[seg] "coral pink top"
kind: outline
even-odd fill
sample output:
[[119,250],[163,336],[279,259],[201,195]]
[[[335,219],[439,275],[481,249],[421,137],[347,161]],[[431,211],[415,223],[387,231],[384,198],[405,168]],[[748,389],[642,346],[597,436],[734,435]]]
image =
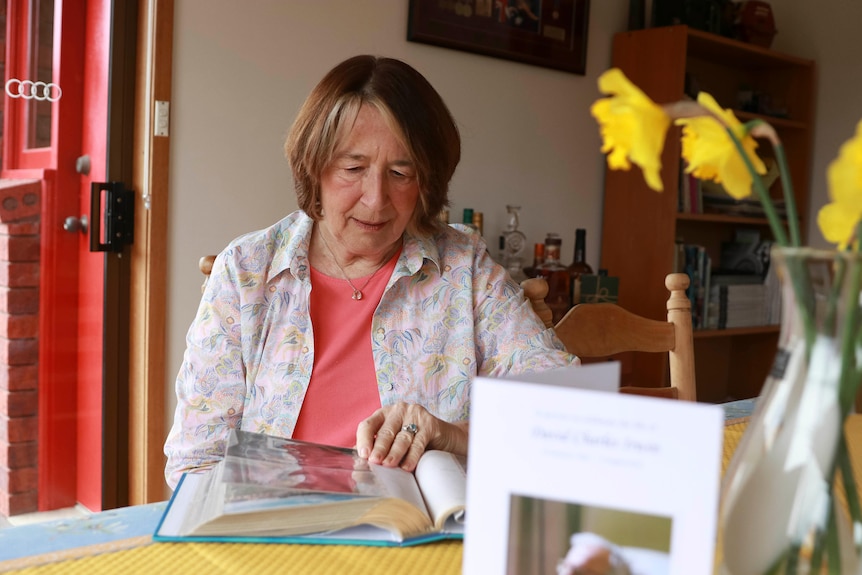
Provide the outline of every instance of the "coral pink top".
[[352,280],[354,285],[361,288],[362,300],[352,300],[353,289],[345,279],[329,277],[311,268],[312,289],[310,297],[310,313],[316,346],[316,355],[310,384],[305,396],[292,438],[337,446],[354,447],[358,423],[371,415],[381,404],[372,352],[371,331],[372,317],[400,255],[401,249],[364,285],[369,276]]

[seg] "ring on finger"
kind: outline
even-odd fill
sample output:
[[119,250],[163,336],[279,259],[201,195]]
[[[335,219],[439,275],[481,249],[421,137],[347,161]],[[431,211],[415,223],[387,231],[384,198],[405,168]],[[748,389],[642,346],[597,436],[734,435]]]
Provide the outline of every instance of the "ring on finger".
[[410,423],[402,426],[401,431],[407,432],[411,434],[414,438],[418,431],[418,426],[414,423]]

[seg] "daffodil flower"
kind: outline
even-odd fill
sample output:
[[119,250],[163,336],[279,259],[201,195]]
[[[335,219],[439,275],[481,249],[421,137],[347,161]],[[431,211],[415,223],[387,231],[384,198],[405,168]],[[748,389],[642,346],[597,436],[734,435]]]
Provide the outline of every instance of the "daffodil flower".
[[[696,101],[684,100],[660,105],[653,102],[618,70],[613,68],[599,78],[600,92],[612,95],[596,102],[590,111],[598,121],[610,169],[630,169],[632,163],[640,166],[649,187],[661,192],[660,159],[670,121],[682,126],[681,155],[687,163],[686,171],[701,180],[719,182],[736,200],[757,193],[777,247],[774,257],[784,275],[782,282],[788,319],[782,318],[782,340],[785,324],[793,335],[783,344],[789,361],[758,399],[758,410],[745,431],[749,441],[741,445],[728,472],[730,480],[722,496],[723,550],[730,573],[796,573],[797,567],[819,574],[825,561],[830,572],[842,572],[843,553],[837,520],[831,513],[837,477],[843,485],[857,486],[842,428],[844,417],[852,411],[862,383],[862,361],[857,351],[862,337],[862,258],[857,254],[802,249],[794,193],[783,145],[774,128],[761,118],[742,124],[730,110],[722,109],[710,95],[701,91]],[[820,210],[817,221],[825,238],[842,249],[852,246],[859,250],[862,233],[862,121],[852,139],[845,143],[828,170],[830,203]],[[768,139],[780,170],[786,217],[779,217],[762,177],[767,168],[757,154],[757,139]],[[858,546],[862,530],[862,507],[857,489],[844,489],[855,538]],[[853,554],[852,569],[859,560],[858,547]]]
[[660,175],[661,165],[661,155],[667,131],[671,120],[665,111],[628,80],[621,70],[614,68],[602,74],[598,81],[600,91],[611,96],[596,101],[591,108],[591,112],[600,124],[600,131],[603,141],[602,152],[608,154],[607,160],[609,168],[628,170],[633,162],[641,168],[647,185],[655,191],[663,191],[663,185]]
[[710,114],[676,119],[675,124],[683,126],[682,142],[682,155],[687,163],[686,173],[691,173],[699,179],[712,181],[722,184],[732,197],[739,199],[749,196],[752,190],[753,179],[728,132],[729,129],[741,143],[745,152],[758,174],[766,174],[767,168],[756,153],[757,143],[748,131],[747,127],[738,120],[730,110],[723,110],[709,93],[699,92],[698,103]]
[[824,206],[818,213],[817,222],[825,239],[843,249],[855,241],[855,232],[862,216],[862,121],[857,126],[856,135],[842,146],[838,157],[830,164],[827,174],[829,186],[829,195],[832,202]]

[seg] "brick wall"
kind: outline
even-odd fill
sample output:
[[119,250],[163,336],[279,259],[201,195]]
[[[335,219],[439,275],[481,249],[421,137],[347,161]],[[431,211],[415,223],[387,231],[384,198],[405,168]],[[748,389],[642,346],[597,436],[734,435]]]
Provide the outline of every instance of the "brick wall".
[[0,514],[7,516],[37,511],[38,338],[40,231],[39,213],[41,201],[41,181],[4,181],[0,180]]

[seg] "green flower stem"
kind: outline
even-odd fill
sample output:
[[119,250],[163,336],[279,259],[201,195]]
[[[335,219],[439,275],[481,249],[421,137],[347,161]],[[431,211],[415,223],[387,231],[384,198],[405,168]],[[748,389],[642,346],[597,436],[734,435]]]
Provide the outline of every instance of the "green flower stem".
[[816,574],[821,572],[822,563],[825,557],[829,575],[841,575],[841,566],[840,545],[833,493],[837,471],[837,461],[840,450],[840,442],[836,448],[836,456],[827,475],[827,480],[829,487],[827,491],[828,505],[825,532],[819,531],[815,534],[809,572]]
[[[857,257],[854,261],[853,268],[855,272],[849,296],[854,298],[854,301],[849,303],[849,316],[846,320],[848,326],[845,337],[851,342],[842,353],[843,357],[847,360],[842,366],[842,373],[847,379],[842,380],[842,385],[847,387],[841,391],[846,395],[847,414],[854,407],[856,397],[862,383],[862,374],[856,361],[855,349],[862,349],[862,326],[860,326],[860,312],[858,299],[862,290],[862,265]],[[856,238],[862,237],[862,220],[856,224]],[[856,253],[859,254],[862,242],[856,241]]]
[[781,570],[782,566],[786,566],[785,555],[781,555],[777,561],[770,567],[764,575],[781,575]]
[[847,268],[847,264],[845,260],[837,256],[834,265],[834,277],[828,298],[826,303],[828,307],[824,315],[821,331],[827,334],[837,334],[837,323],[838,319],[837,315],[842,289],[846,280]]
[[[859,294],[862,287],[862,267],[855,261],[849,261],[839,256],[834,261],[834,288],[830,293],[825,332],[839,338],[841,361],[841,367],[839,383],[839,404],[841,412],[841,426],[837,448],[830,476],[830,497],[837,477],[840,472],[852,526],[862,522],[862,512],[855,479],[849,457],[843,423],[853,408],[859,381],[856,366],[856,342],[859,335],[858,329],[860,312],[858,302]],[[840,544],[838,540],[837,519],[833,504],[830,510],[829,522],[826,535],[825,548],[829,573],[840,574]],[[844,322],[839,332],[837,326],[837,306],[841,303],[847,304],[844,310]],[[846,297],[849,301],[841,302],[841,297]],[[820,567],[814,563],[811,567]]]
[[[799,568],[799,559],[801,551],[800,545],[795,544],[790,547],[786,560],[785,567],[785,575],[797,575]],[[816,556],[817,549],[815,549],[815,556],[812,557],[812,564],[819,560]]]
[[862,265],[852,261],[847,296],[851,301],[847,302],[841,339],[841,371],[839,387],[839,402],[842,412],[845,416],[851,412],[858,390],[859,380],[856,376],[856,356],[855,352],[860,322],[859,295],[862,288]]
[[[862,265],[857,259],[851,260],[851,284],[847,290],[849,301],[843,340],[840,391],[840,401],[843,415],[842,422],[853,412],[862,376],[856,361],[856,349],[859,349],[862,332],[859,328],[860,314],[858,298],[862,287]],[[856,525],[862,525],[862,504],[859,497],[858,487],[850,458],[845,428],[842,424],[837,457],[851,522],[851,532],[856,533]],[[859,238],[862,231],[862,221],[856,225],[856,237]],[[854,536],[854,545],[858,554],[860,550],[858,542]]]
[[[788,241],[783,224],[776,212],[770,195],[739,140],[729,127],[725,130],[734,144],[750,175],[766,215],[777,244],[781,247],[788,247]],[[803,324],[806,343],[806,359],[808,359],[816,334],[814,321],[805,305],[810,295],[807,271],[803,262],[795,257],[788,257],[788,270],[796,296],[800,317]],[[786,197],[789,193],[790,198],[785,198],[788,205],[793,204],[794,217],[788,222],[794,237],[794,247],[799,247],[799,241],[798,222],[795,216],[795,203],[792,199],[792,188],[786,164],[786,158],[782,150],[778,152],[779,145],[776,149],[782,178],[786,177],[787,181],[782,182]]]
[[[822,570],[823,559],[824,555],[823,538],[823,532],[819,532],[815,534],[814,548],[811,553],[808,572],[811,573],[820,573]],[[798,573],[796,564],[794,566],[794,570],[792,573],[795,575]]]
[[[829,507],[827,528],[826,535],[826,547],[828,571],[829,575],[841,575],[841,559],[840,544],[837,525],[838,519],[835,512],[832,491],[830,488],[829,493]],[[834,482],[835,477],[833,473],[832,477]]]
[[810,362],[810,355],[817,333],[814,316],[814,296],[808,270],[805,264],[805,255],[797,253],[784,253],[788,275],[795,295],[795,301],[799,317],[802,324],[806,347],[806,363]]
[[781,247],[788,247],[788,240],[781,220],[778,216],[771,198],[764,184],[762,179],[755,169],[751,161],[741,143],[729,127],[725,129],[735,146],[752,178],[754,186],[763,207],[776,241]]
[[778,163],[787,213],[787,221],[791,237],[791,245],[800,247],[801,243],[799,228],[799,222],[792,181],[789,173],[789,169],[783,145],[779,142],[774,148],[777,163]]
[[860,502],[857,486],[849,453],[845,432],[842,425],[841,435],[839,440],[838,463],[847,500],[848,508],[851,520],[851,532],[854,525],[862,523],[862,505]]

